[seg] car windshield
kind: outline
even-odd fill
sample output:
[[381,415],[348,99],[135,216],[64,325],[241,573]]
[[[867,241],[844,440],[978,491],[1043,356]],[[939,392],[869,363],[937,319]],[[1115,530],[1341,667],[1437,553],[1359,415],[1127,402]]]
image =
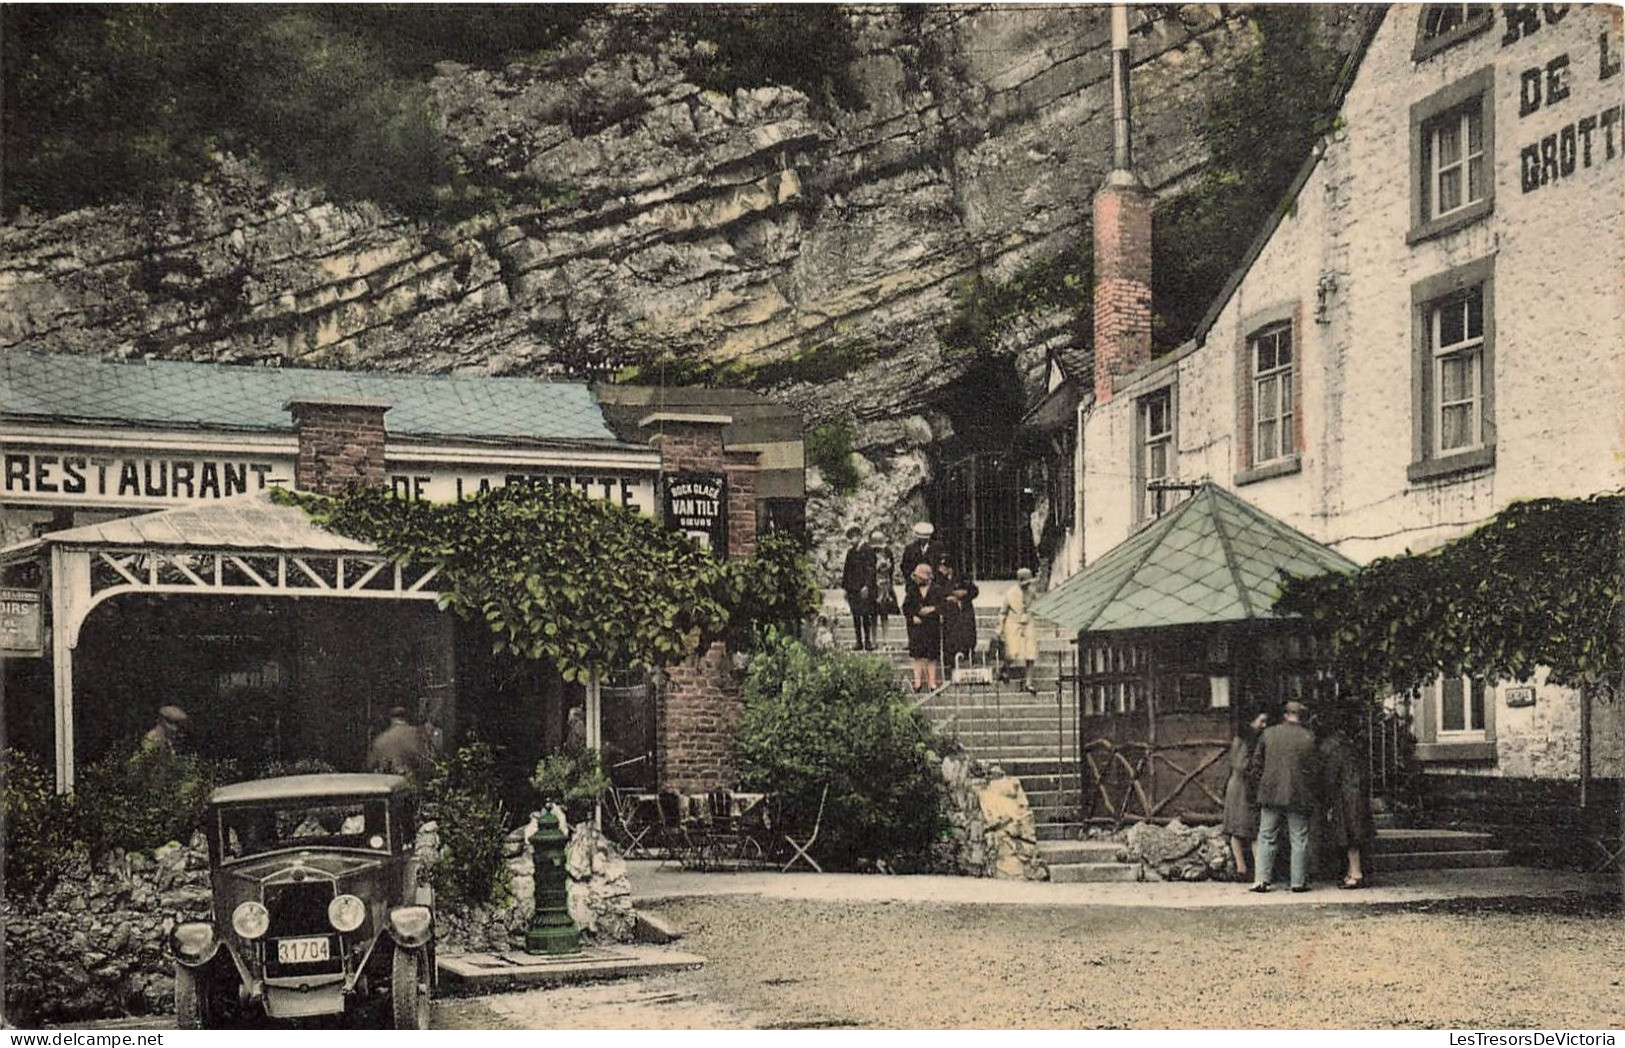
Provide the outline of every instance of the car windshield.
[[388,805],[385,799],[349,800],[324,798],[319,800],[254,804],[221,808],[218,814],[222,859],[229,861],[285,848],[326,847],[389,851]]

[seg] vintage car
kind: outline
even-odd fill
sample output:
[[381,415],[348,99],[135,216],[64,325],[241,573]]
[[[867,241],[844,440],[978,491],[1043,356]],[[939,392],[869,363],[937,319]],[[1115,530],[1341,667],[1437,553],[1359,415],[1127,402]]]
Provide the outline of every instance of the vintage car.
[[432,895],[427,885],[418,885],[414,822],[407,780],[397,775],[328,773],[257,780],[224,786],[212,793],[206,815],[212,895],[211,920],[178,922],[169,943],[176,962],[176,1012],[180,1028],[203,1028],[342,1013],[399,1029],[427,1029],[435,967]]

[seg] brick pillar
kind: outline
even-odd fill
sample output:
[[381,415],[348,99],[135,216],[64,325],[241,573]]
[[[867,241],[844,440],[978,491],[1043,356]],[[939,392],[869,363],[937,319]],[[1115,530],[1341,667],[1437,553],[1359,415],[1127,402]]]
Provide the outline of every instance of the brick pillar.
[[[665,672],[656,705],[656,772],[660,788],[696,792],[738,785],[734,742],[743,705],[743,689],[726,646],[719,642]],[[660,451],[662,473],[703,472],[726,476],[728,533],[726,557],[751,556],[756,546],[757,452],[727,452],[722,430],[733,421],[729,416],[657,412],[641,421]]]
[[298,450],[295,471],[295,488],[327,495],[337,495],[351,489],[383,484],[386,480],[384,415],[390,406],[389,402],[358,397],[337,399],[307,397],[288,401],[283,408],[292,414],[298,440]]
[[760,452],[727,450],[725,454],[727,485],[728,545],[727,555],[730,559],[751,557],[756,552],[758,529],[758,483]]
[[1094,328],[1093,343],[1096,404],[1108,403],[1121,378],[1151,359],[1151,220],[1155,196],[1130,171],[1113,171],[1093,199],[1094,267]]

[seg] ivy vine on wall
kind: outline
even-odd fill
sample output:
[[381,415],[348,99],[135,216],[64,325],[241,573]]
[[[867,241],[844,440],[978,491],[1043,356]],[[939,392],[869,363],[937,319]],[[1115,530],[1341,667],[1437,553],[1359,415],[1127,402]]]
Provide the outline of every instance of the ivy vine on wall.
[[1377,559],[1354,574],[1287,579],[1275,610],[1308,618],[1325,640],[1339,682],[1356,693],[1371,696],[1414,689],[1442,673],[1462,673],[1494,680],[1528,680],[1544,665],[1551,683],[1617,694],[1625,644],[1625,495],[1614,493],[1579,499],[1546,498],[1514,503],[1471,534],[1431,552]]
[[788,537],[762,535],[754,558],[723,562],[650,518],[550,485],[513,485],[461,502],[443,505],[394,498],[387,490],[372,487],[336,497],[277,490],[276,499],[300,506],[322,527],[375,545],[391,558],[424,560],[440,564],[441,606],[489,627],[494,651],[553,662],[566,680],[585,680],[595,674],[680,663],[711,639],[724,639],[738,651],[769,629],[794,630],[817,597],[804,556]]

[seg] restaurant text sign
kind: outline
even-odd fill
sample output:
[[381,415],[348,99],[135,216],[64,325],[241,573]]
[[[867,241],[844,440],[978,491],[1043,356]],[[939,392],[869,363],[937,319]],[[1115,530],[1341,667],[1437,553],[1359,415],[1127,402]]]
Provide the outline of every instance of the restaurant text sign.
[[292,459],[189,455],[106,453],[75,451],[6,451],[0,461],[0,500],[12,503],[77,503],[160,504],[219,499],[264,490],[276,478],[293,478]]

